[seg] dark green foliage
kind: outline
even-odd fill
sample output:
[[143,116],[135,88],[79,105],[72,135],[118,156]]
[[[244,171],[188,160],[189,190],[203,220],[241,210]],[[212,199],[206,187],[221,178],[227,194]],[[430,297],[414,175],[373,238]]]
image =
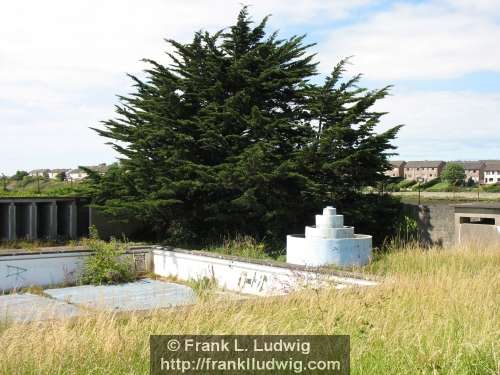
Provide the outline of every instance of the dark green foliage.
[[61,181],[65,181],[67,178],[66,173],[64,172],[59,172],[56,176],[57,180]]
[[29,173],[25,171],[22,171],[18,170],[12,177],[12,179],[16,181],[19,181],[23,180],[24,177],[29,176]]
[[7,186],[9,181],[8,177],[3,174],[2,174],[1,178],[2,182],[2,189],[3,191],[7,191]]
[[482,185],[481,190],[485,192],[500,192],[500,184],[498,183],[494,184]]
[[433,179],[428,181],[421,184],[421,188],[424,189],[430,188],[441,182],[441,178],[438,177],[438,178]]
[[463,185],[466,177],[465,173],[464,168],[461,164],[451,162],[446,164],[446,166],[443,171],[441,176],[442,180],[446,181],[451,185],[456,186]]
[[341,61],[321,86],[308,82],[316,73],[316,65],[302,35],[280,40],[276,33],[265,35],[266,18],[254,28],[244,6],[235,25],[212,35],[198,31],[189,45],[168,40],[175,52],[170,55],[172,63],[169,67],[148,59],[147,81],[134,77],[136,92],[127,97],[120,97],[121,105],[117,106],[117,118],[104,122],[105,128],[95,130],[107,139],[122,156],[120,163],[103,176],[94,173],[90,175],[95,203],[106,212],[122,218],[138,217],[161,238],[184,243],[209,243],[226,235],[245,234],[274,243],[283,241],[286,233],[303,230],[304,226],[323,205],[333,203],[353,208],[379,203],[362,195],[361,188],[384,181],[383,172],[389,168],[388,157],[393,148],[390,143],[400,127],[377,134],[374,129],[383,113],[370,110],[374,103],[388,94],[388,88],[370,91],[358,87],[360,76],[346,81],[342,77],[346,60]]

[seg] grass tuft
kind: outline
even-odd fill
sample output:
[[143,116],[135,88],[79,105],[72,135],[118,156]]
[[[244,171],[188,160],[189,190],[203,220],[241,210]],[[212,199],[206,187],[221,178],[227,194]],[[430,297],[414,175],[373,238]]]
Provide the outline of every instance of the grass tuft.
[[404,249],[380,255],[373,263],[359,271],[381,275],[381,285],[369,288],[323,289],[313,293],[307,290],[282,297],[258,298],[239,301],[221,301],[208,298],[193,306],[141,314],[121,314],[103,313],[95,316],[73,320],[26,324],[0,324],[0,373],[11,374],[90,374],[147,374],[149,370],[149,334],[347,334],[351,336],[351,365],[353,374],[499,374],[500,312],[500,249],[467,247],[446,249],[422,249],[408,246]]

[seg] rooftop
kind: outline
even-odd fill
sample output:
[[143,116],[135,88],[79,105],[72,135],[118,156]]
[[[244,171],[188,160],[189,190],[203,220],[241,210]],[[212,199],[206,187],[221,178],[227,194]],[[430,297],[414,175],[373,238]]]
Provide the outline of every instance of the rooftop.
[[485,170],[489,171],[492,170],[500,170],[500,160],[486,160],[485,163]]
[[404,165],[405,163],[406,165],[406,162],[401,160],[391,160],[389,161],[393,168],[398,168]]
[[425,160],[427,161],[409,161],[407,162],[405,167],[408,168],[436,168],[444,164],[444,161],[439,160],[435,161],[429,161]]
[[463,166],[465,170],[475,170],[479,169],[483,167],[485,163],[482,161],[452,161],[452,163],[456,163],[461,165]]

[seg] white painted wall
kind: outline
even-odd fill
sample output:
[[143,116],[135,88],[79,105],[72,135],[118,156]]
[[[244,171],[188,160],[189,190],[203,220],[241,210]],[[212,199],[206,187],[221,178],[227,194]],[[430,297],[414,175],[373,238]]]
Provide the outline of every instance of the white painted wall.
[[500,182],[500,170],[485,170],[484,175],[484,182],[487,184],[494,184],[498,182]]
[[[0,255],[0,294],[21,288],[32,286],[38,286],[42,287],[53,286],[57,286],[75,283],[82,272],[86,257],[91,256],[93,252],[87,251],[67,252],[14,255]],[[134,258],[144,253],[143,251],[135,252],[132,251],[123,256],[131,256],[140,263],[144,263],[145,271],[149,271],[152,268],[150,264],[151,259],[148,251],[144,259],[138,258]],[[137,262],[136,267],[141,266]]]
[[[205,277],[215,278],[219,287],[238,292],[255,295],[269,295],[284,294],[293,290],[306,286],[318,287],[327,284],[333,284],[340,288],[350,285],[367,286],[377,285],[372,281],[324,274],[312,271],[297,270],[284,265],[283,267],[221,258],[183,251],[173,251],[160,248],[152,250],[153,272],[160,276],[175,276],[182,280],[197,279]],[[44,287],[76,282],[83,269],[85,259],[91,252],[67,252],[20,255],[8,255],[0,256],[0,294],[24,287],[35,286]]]
[[205,277],[214,278],[217,282],[219,287],[238,292],[255,295],[274,295],[283,294],[305,286],[319,286],[328,283],[332,283],[339,287],[344,287],[349,285],[368,286],[377,285],[374,281],[329,275],[312,271],[293,270],[293,268],[272,266],[195,254],[159,249],[153,249],[154,273],[163,277],[174,276],[182,280],[199,279]]
[[14,255],[0,256],[0,293],[29,286],[42,286],[59,285],[74,282],[80,274],[83,268],[84,260],[90,254],[87,252],[76,252],[74,253],[64,253],[21,255]]

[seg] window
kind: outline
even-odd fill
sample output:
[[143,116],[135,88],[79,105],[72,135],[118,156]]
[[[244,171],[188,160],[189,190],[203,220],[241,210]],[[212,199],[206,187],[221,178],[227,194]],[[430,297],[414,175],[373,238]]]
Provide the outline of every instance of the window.
[[491,225],[495,225],[496,222],[494,218],[480,217],[460,217],[459,221],[461,225],[462,224],[472,224]]

